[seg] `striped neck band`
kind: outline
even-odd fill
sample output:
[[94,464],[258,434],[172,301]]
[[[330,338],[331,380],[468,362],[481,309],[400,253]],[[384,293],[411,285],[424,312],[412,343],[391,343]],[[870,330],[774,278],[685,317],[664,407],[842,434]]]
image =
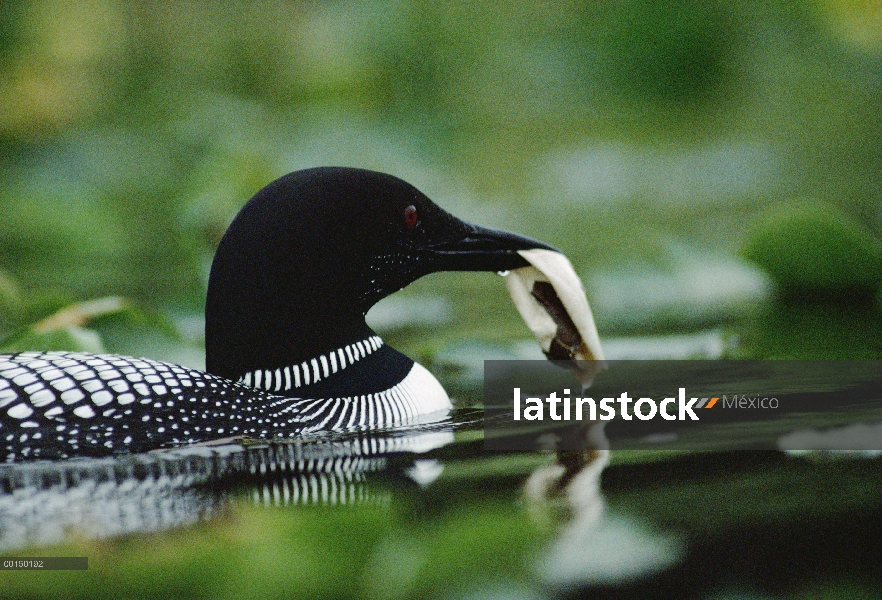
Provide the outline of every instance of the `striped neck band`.
[[297,364],[269,370],[261,369],[250,371],[236,381],[252,387],[272,392],[288,391],[313,384],[325,379],[379,349],[384,344],[380,336],[372,336],[366,339],[345,346]]

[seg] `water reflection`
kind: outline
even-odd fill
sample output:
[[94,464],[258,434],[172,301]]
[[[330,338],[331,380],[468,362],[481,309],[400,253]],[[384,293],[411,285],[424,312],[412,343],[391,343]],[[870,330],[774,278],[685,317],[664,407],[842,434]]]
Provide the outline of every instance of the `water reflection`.
[[676,535],[656,532],[630,515],[610,513],[607,509],[601,486],[601,476],[610,459],[609,441],[605,437],[603,422],[583,427],[583,449],[557,452],[555,463],[537,468],[527,480],[523,489],[532,514],[543,523],[556,526],[557,532],[538,564],[539,576],[557,586],[573,586],[610,585],[632,580],[667,569],[681,561],[685,552],[684,541]]
[[223,512],[232,501],[244,496],[261,505],[388,503],[395,488],[426,486],[440,474],[442,467],[436,460],[422,459],[420,455],[453,442],[455,429],[474,424],[473,412],[435,424],[384,431],[315,437],[293,441],[257,443],[224,442],[113,458],[44,462],[0,466],[0,549],[58,543],[73,535],[95,538],[158,531],[196,523]]

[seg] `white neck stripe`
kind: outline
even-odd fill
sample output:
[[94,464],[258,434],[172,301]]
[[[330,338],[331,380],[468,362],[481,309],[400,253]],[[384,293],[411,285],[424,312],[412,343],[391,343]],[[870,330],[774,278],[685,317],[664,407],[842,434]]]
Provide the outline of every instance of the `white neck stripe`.
[[434,376],[418,363],[414,363],[408,375],[399,383],[386,390],[371,394],[332,398],[312,399],[281,398],[270,405],[273,409],[280,407],[270,416],[276,427],[284,429],[286,425],[297,424],[304,426],[290,436],[321,430],[346,430],[393,426],[416,422],[426,415],[450,410],[452,406],[446,392]]
[[312,384],[325,379],[379,349],[384,344],[380,336],[372,336],[366,339],[345,346],[301,363],[270,370],[259,369],[247,373],[237,380],[247,386],[271,392],[288,391]]

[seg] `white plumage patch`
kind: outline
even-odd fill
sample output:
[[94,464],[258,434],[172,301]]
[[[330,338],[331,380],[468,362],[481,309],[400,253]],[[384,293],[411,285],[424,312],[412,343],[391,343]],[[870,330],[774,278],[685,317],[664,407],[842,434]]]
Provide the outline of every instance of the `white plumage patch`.
[[14,406],[7,411],[7,415],[15,419],[23,419],[28,417],[33,414],[33,410],[26,403],[21,403]]
[[338,398],[313,400],[309,399],[296,400],[281,410],[280,415],[295,415],[304,425],[303,431],[360,429],[395,426],[423,419],[427,415],[450,411],[452,405],[446,392],[434,376],[417,362],[408,374],[398,385],[378,393]]

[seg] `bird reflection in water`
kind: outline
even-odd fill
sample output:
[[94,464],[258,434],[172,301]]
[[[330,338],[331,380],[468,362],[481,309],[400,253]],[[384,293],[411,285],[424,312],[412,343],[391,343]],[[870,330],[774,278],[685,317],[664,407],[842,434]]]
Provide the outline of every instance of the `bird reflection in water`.
[[[556,586],[600,586],[615,585],[664,570],[677,564],[684,554],[683,541],[676,535],[654,530],[631,515],[620,514],[607,508],[601,485],[603,471],[610,464],[611,453],[602,422],[588,422],[578,429],[582,444],[574,449],[557,451],[555,463],[537,468],[528,478],[523,489],[533,517],[556,530],[556,534],[538,564],[539,576]],[[566,447],[574,448],[570,438]]]
[[231,440],[129,456],[0,466],[0,549],[59,543],[74,535],[95,538],[160,531],[193,524],[224,513],[233,502],[244,497],[260,505],[389,503],[394,489],[424,487],[440,474],[441,465],[434,460],[421,458],[422,454],[453,442],[454,423],[449,421],[397,430],[269,442],[252,443]]
[[587,423],[578,429],[583,443],[574,449],[558,450],[555,463],[538,468],[529,476],[524,488],[531,512],[538,518],[546,522],[560,521],[567,522],[571,528],[588,529],[600,520],[604,513],[604,500],[601,492],[600,477],[609,460],[609,444],[604,433],[605,422],[597,423]]

